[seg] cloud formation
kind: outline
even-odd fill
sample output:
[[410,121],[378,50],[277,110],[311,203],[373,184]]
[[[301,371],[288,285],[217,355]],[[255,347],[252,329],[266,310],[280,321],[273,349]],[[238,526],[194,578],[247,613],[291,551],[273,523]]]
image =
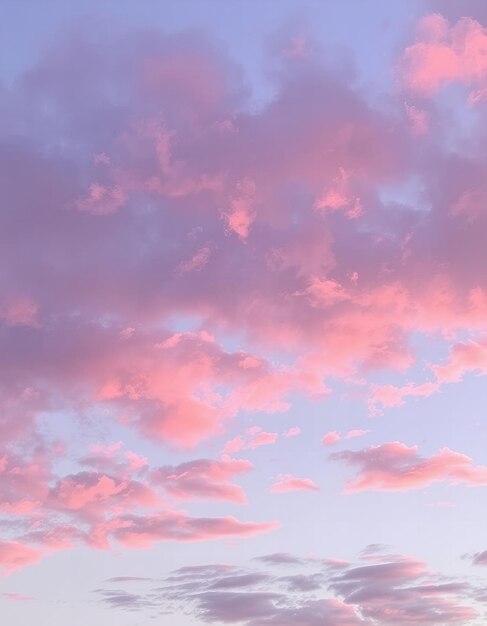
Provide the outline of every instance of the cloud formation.
[[[429,569],[426,563],[408,556],[387,554],[379,547],[371,546],[357,563],[332,564],[325,559],[303,559],[289,555],[285,558],[276,560],[273,554],[258,560],[267,567],[263,570],[216,564],[181,568],[168,577],[160,588],[136,595],[124,591],[98,590],[101,601],[111,608],[136,610],[143,607],[150,609],[158,606],[168,609],[184,602],[190,613],[205,622],[242,623],[248,626],[282,625],[289,626],[315,625],[368,626],[405,626],[412,623],[428,626],[461,624],[477,617],[478,612],[459,599],[464,595],[476,595],[479,591],[473,584],[443,576]],[[298,564],[301,573],[283,573],[283,568],[295,568]]]
[[423,457],[419,454],[417,446],[409,446],[400,442],[391,442],[377,446],[373,446],[357,451],[344,451],[330,455],[333,460],[342,461],[353,467],[359,468],[356,478],[348,482],[346,489],[349,493],[371,490],[384,491],[399,491],[426,487],[434,483],[443,481],[454,485],[463,484],[470,486],[479,486],[487,484],[487,466],[475,465],[472,459],[466,455],[444,448],[430,457]]
[[[275,532],[274,552],[247,565],[189,565],[173,573],[149,593],[122,589],[135,581],[152,586],[152,575],[110,577],[117,588],[98,590],[105,605],[136,611],[172,610],[181,601],[196,620],[262,626],[444,626],[476,620],[471,584],[437,575],[422,561],[372,550],[358,562],[291,555],[278,537],[309,541],[293,524],[295,511],[284,506],[294,498],[310,500],[310,518],[321,524],[321,504],[347,517],[355,514],[332,472],[356,471],[344,486],[346,492],[401,492],[443,483],[461,488],[487,485],[487,468],[479,457],[477,440],[454,442],[428,424],[382,422],[391,408],[429,401],[487,374],[486,180],[487,10],[478,0],[467,0],[465,16],[455,2],[428,0],[416,25],[377,25],[394,35],[393,51],[380,50],[380,72],[372,58],[368,80],[361,60],[314,40],[312,30],[293,23],[267,40],[259,57],[260,89],[248,57],[218,42],[211,29],[163,30],[156,25],[103,25],[102,19],[74,20],[32,54],[32,63],[0,88],[0,574],[10,575],[59,551],[76,548],[148,550],[163,542],[237,542]],[[357,51],[368,31],[351,36],[360,8],[343,30]],[[317,421],[330,397],[340,425]],[[434,453],[402,441],[426,441],[434,434]],[[5,592],[4,600],[23,600],[29,594]],[[486,564],[485,551],[470,557],[476,565]],[[342,420],[339,405],[343,400],[351,414]],[[360,449],[359,438],[368,435],[372,444]],[[324,445],[339,451],[324,458]]]

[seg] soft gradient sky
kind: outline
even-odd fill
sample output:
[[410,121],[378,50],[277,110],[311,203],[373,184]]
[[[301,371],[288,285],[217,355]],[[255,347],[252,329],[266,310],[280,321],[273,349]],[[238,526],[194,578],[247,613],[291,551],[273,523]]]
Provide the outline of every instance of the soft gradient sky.
[[482,0],[2,0],[0,26],[0,610],[2,623],[23,626],[117,626],[233,624],[246,626],[479,626],[485,624],[487,595],[487,414],[487,4]]

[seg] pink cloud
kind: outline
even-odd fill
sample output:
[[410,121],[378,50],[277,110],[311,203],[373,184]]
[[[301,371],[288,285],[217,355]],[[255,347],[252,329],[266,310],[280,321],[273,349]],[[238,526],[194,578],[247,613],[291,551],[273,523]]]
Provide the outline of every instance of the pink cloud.
[[[304,59],[276,81],[276,98],[251,115],[242,115],[243,86],[231,60],[221,57],[204,38],[155,36],[151,51],[139,48],[136,36],[121,47],[104,42],[85,44],[96,55],[113,59],[111,67],[131,65],[133,72],[114,74],[104,64],[81,68],[68,41],[57,45],[63,62],[46,82],[47,57],[28,75],[18,95],[32,103],[43,98],[56,102],[69,138],[77,137],[83,157],[69,156],[74,178],[67,177],[63,163],[33,146],[30,151],[20,146],[18,160],[7,163],[8,193],[17,207],[8,218],[13,233],[21,220],[31,220],[33,236],[26,245],[40,261],[19,279],[17,293],[31,293],[41,319],[55,325],[54,332],[38,329],[39,335],[66,348],[43,378],[44,393],[69,403],[114,404],[130,426],[151,439],[189,447],[223,432],[226,420],[241,411],[285,411],[289,406],[288,392],[328,393],[323,380],[330,375],[377,369],[407,369],[415,360],[408,341],[411,332],[435,332],[446,327],[476,327],[485,319],[479,306],[464,298],[464,290],[485,288],[465,266],[477,258],[476,246],[464,246],[462,229],[455,229],[453,250],[463,250],[463,256],[449,259],[449,301],[432,288],[451,248],[438,242],[426,271],[419,275],[414,264],[425,261],[433,235],[449,241],[449,221],[435,209],[418,224],[413,209],[406,207],[395,225],[390,224],[387,203],[377,201],[379,186],[421,175],[405,120],[375,109],[346,78]],[[171,357],[152,356],[150,344],[161,344],[170,337],[147,337],[156,319],[159,327],[183,314],[198,319],[198,326],[238,333],[262,353],[285,345],[290,368],[281,368],[254,354],[241,355],[240,362],[254,358],[255,367],[233,367],[237,357],[217,348],[198,349],[196,336],[182,338]],[[438,171],[460,189],[437,184],[451,199],[431,198],[433,206],[470,206],[468,181],[462,176],[450,176],[441,160]],[[27,387],[35,381],[35,363],[42,363],[39,344],[34,342],[17,353],[20,381]],[[88,86],[112,85],[107,91],[127,94],[126,115],[111,116],[97,103],[97,90]],[[307,191],[308,206],[282,200],[290,183]],[[32,143],[40,142],[36,112],[27,107],[24,122]],[[108,336],[115,331],[113,319],[117,321],[116,335],[135,327],[125,349],[114,349]],[[64,267],[69,279],[60,291],[58,282],[46,280],[50,267]],[[103,137],[82,124],[83,103],[90,107],[94,126],[106,129]],[[63,246],[46,226],[63,214]],[[374,225],[365,233],[357,223],[361,206]],[[169,210],[137,212],[139,201],[155,207],[163,200]],[[79,84],[71,82],[65,99],[65,82],[73,75],[71,63],[76,65]],[[153,233],[163,233],[178,245],[162,246]],[[237,249],[227,231],[250,243]],[[443,37],[443,30],[429,26],[428,37]],[[34,214],[30,208],[37,198],[46,198]],[[327,103],[321,110],[311,105],[318,99]],[[85,210],[66,210],[80,201]],[[230,120],[232,132],[222,132],[222,126]],[[174,385],[163,383],[173,371]],[[91,191],[78,181],[93,181]],[[253,379],[237,372],[255,371]],[[113,320],[106,326],[92,320]],[[83,347],[74,344],[83,333]],[[204,78],[194,67],[205,68]]]
[[205,246],[196,251],[196,253],[187,261],[183,262],[180,266],[180,272],[186,272],[200,271],[208,262],[211,254],[211,249],[207,246]]
[[448,361],[445,365],[435,365],[431,367],[440,383],[450,383],[460,381],[467,372],[475,372],[479,374],[487,374],[487,344],[484,342],[469,341],[469,342],[455,344],[451,350]]
[[360,437],[364,436],[370,432],[372,431],[365,429],[353,429],[349,431],[348,431],[344,437],[344,439],[348,439]]
[[319,488],[314,481],[308,478],[299,478],[289,474],[279,474],[274,482],[269,489],[270,492],[276,494],[286,493],[296,491],[319,491]]
[[81,211],[85,211],[97,215],[105,215],[113,213],[123,207],[127,199],[125,194],[122,189],[116,186],[112,188],[108,188],[98,183],[91,183],[88,194],[84,197],[80,198],[76,201],[76,207]]
[[254,449],[261,446],[270,445],[274,444],[278,438],[278,434],[270,432],[263,431],[260,427],[252,427],[247,433],[248,438],[245,446],[247,450],[248,449]]
[[453,485],[464,484],[471,486],[478,486],[487,484],[487,466],[475,465],[470,457],[443,447],[437,454],[425,458],[419,455],[417,446],[408,446],[399,442],[393,442],[370,447],[359,451],[346,451],[333,454],[331,458],[342,461],[352,466],[358,466],[359,470],[357,477],[347,483],[346,491],[350,493],[364,491],[398,491],[422,488],[437,482],[446,482]]
[[238,452],[242,450],[252,450],[262,446],[275,444],[279,436],[278,433],[265,431],[259,426],[248,428],[244,435],[240,435],[226,442],[223,449],[223,454],[230,454]]
[[88,519],[104,516],[108,513],[118,513],[138,507],[153,507],[161,501],[153,490],[144,484],[136,481],[113,477],[93,472],[82,472],[75,475],[70,475],[63,478],[56,483],[49,496],[49,504],[52,508],[77,512],[80,516]]
[[230,203],[231,207],[229,211],[224,215],[229,230],[237,234],[242,240],[246,240],[249,235],[250,228],[255,219],[255,214],[253,209],[253,205],[255,192],[255,184],[249,180],[244,180],[237,183],[237,195],[233,197]]
[[[99,38],[77,26],[66,36],[7,89],[1,123],[17,132],[0,151],[2,179],[2,299],[0,309],[0,507],[10,530],[2,548],[5,571],[36,560],[47,551],[80,543],[106,548],[113,537],[131,545],[148,545],[155,541],[243,537],[275,528],[272,523],[241,522],[232,518],[194,518],[168,509],[162,497],[214,499],[241,504],[246,496],[234,481],[248,469],[245,461],[175,460],[158,472],[136,446],[167,446],[173,455],[224,435],[233,419],[260,419],[260,413],[286,412],[296,396],[323,400],[337,381],[364,380],[376,409],[399,405],[411,397],[423,398],[470,372],[486,373],[484,335],[487,310],[487,281],[482,262],[486,241],[484,126],[481,109],[468,135],[455,150],[442,112],[418,99],[455,82],[467,87],[471,104],[484,102],[486,85],[485,29],[471,18],[449,23],[436,14],[422,21],[416,40],[404,53],[400,67],[403,84],[412,94],[377,105],[350,75],[313,56],[311,46],[295,39],[281,70],[273,75],[273,97],[252,110],[243,70],[201,34],[170,35],[110,32]],[[440,481],[484,484],[484,467],[449,449],[425,459],[415,449],[395,443],[344,458],[361,472],[351,488],[404,489]],[[404,373],[417,363],[417,337],[434,337],[447,348],[456,336],[473,338],[453,346],[445,364],[432,366],[433,382],[370,386],[371,373]],[[101,439],[113,431],[135,445],[95,446],[84,457],[74,459],[79,433],[93,426]],[[257,427],[225,443],[227,454],[274,444],[280,435]],[[376,599],[370,615],[397,624],[402,617],[400,603],[386,615]],[[307,607],[298,619],[328,620],[329,604]],[[54,441],[61,413],[71,438],[65,450]],[[325,443],[336,443],[340,433],[327,433]],[[67,462],[79,465],[65,474],[59,470]],[[282,482],[311,480],[285,476]],[[298,435],[299,425],[282,436]]]
[[[104,380],[96,393],[96,400],[120,407],[128,416],[126,420],[146,436],[163,441],[168,441],[182,447],[193,447],[200,441],[222,431],[224,422],[241,411],[284,411],[288,405],[285,398],[292,388],[306,388],[309,384],[300,373],[281,369],[273,370],[270,363],[247,354],[225,352],[207,332],[174,334],[161,342],[152,344],[140,334],[128,344],[108,346],[115,354],[106,353],[106,359],[116,358],[119,364],[117,374],[107,369]],[[262,434],[254,442],[264,441],[266,435]],[[139,414],[138,405],[145,408]],[[252,358],[252,367],[247,366]],[[136,353],[141,355],[134,360]]]
[[[352,243],[345,248],[355,252],[344,255],[327,220],[327,214],[353,211],[358,197],[365,207],[376,186],[392,176],[409,176],[404,159],[410,147],[403,128],[396,127],[388,117],[374,109],[342,79],[314,69],[309,75],[297,73],[294,81],[283,78],[273,103],[251,117],[238,115],[239,89],[227,76],[229,65],[202,41],[160,39],[150,54],[133,49],[129,56],[140,72],[123,79],[104,74],[104,66],[79,73],[81,84],[107,84],[121,79],[126,93],[150,95],[156,103],[168,97],[167,119],[161,120],[144,109],[144,99],[134,96],[128,118],[112,120],[102,141],[82,129],[89,153],[108,156],[95,169],[98,180],[90,207],[95,208],[117,188],[127,197],[127,206],[106,216],[116,225],[116,250],[130,242],[131,198],[161,196],[176,206],[171,217],[186,215],[188,223],[176,218],[171,227],[181,246],[172,252],[156,248],[152,253],[166,274],[162,282],[141,267],[129,268],[128,261],[118,258],[113,302],[106,301],[101,276],[85,289],[83,296],[71,290],[64,302],[75,310],[83,301],[96,318],[106,306],[128,317],[137,315],[143,327],[146,315],[164,315],[187,311],[251,332],[265,342],[278,343],[286,336],[295,349],[306,349],[330,344],[327,367],[338,358],[346,366],[363,363],[376,366],[397,362],[407,366],[405,339],[391,331],[397,321],[410,329],[410,319],[398,315],[397,306],[379,315],[380,304],[363,298],[378,289],[375,280],[364,280],[362,303],[344,289],[340,276],[352,275],[360,265],[362,277],[378,275],[379,265],[395,265],[394,251],[386,252],[384,239],[379,240],[380,228],[369,236],[378,261],[363,258],[363,251]],[[302,227],[291,220],[292,208],[276,206],[280,191],[290,179],[299,181],[328,207],[320,216],[303,214]],[[239,268],[232,264],[236,284],[246,285],[243,279],[255,262],[262,270],[253,274],[253,289],[241,291],[236,306],[225,287],[226,270],[233,253],[231,237],[224,237],[225,226],[242,238],[255,237],[253,250],[241,250]],[[96,259],[104,257],[102,231],[112,227],[89,222],[89,213],[81,216],[75,214],[67,216],[65,228],[78,234],[80,251],[89,241]],[[319,290],[321,302],[348,305],[344,318],[307,309],[316,305],[317,293],[299,305],[289,301],[289,293]],[[60,82],[42,83],[43,65],[32,72],[30,89],[59,98],[67,67],[58,68]],[[327,107],[315,112],[305,94],[314,92],[327,96]],[[139,284],[143,307],[135,307],[127,281]],[[35,163],[30,168],[44,168],[45,179],[56,173],[56,163]],[[215,132],[217,121],[232,120],[233,133]],[[351,223],[346,230],[346,238],[359,241],[362,236]],[[86,189],[66,189],[66,195],[86,199]],[[197,195],[201,213],[192,212],[188,196]],[[293,146],[285,163],[280,157],[283,146]],[[378,224],[385,219],[381,207],[373,212]],[[206,68],[204,80],[193,72],[195,66]],[[208,263],[209,232],[215,245]],[[419,294],[414,285],[409,299],[415,304]],[[163,214],[152,214],[154,222],[165,222]],[[330,140],[339,153],[325,152]],[[81,132],[71,115],[72,133]],[[295,118],[303,121],[298,131],[293,131]],[[396,268],[399,281],[409,273]],[[268,229],[271,235],[261,236],[258,228]],[[400,238],[400,223],[392,238]],[[74,263],[73,274],[84,271]],[[194,124],[184,124],[181,118],[194,120]],[[259,195],[258,207],[254,206],[256,189]],[[367,263],[378,266],[364,271]],[[75,110],[77,97],[69,101]],[[363,331],[357,320],[364,319]],[[134,278],[139,271],[144,280]],[[216,90],[209,98],[210,86]],[[175,68],[185,72],[180,77]]]
[[249,472],[253,465],[246,460],[223,457],[221,461],[212,461],[204,459],[188,462],[175,467],[168,466],[152,471],[152,480],[155,484],[160,485],[172,496],[183,500],[213,499],[242,504],[246,503],[246,497],[242,488],[230,482],[233,477]]
[[427,112],[414,105],[406,103],[405,107],[406,111],[406,114],[410,124],[412,133],[417,136],[423,136],[428,134],[429,130],[429,117]]
[[444,384],[460,382],[467,373],[472,372],[482,375],[487,374],[487,350],[484,340],[480,340],[454,344],[451,349],[446,363],[442,365],[436,364],[429,366],[435,375],[436,380],[419,384],[411,383],[402,386],[386,385],[372,385],[368,403],[372,414],[378,414],[385,408],[403,405],[408,397],[428,397],[439,391]]
[[131,450],[124,450],[124,443],[120,441],[114,443],[105,445],[97,443],[89,445],[89,454],[79,459],[80,464],[91,468],[99,472],[105,472],[114,474],[124,478],[130,478],[134,475],[143,473],[148,467],[149,463],[147,457],[138,454]]
[[333,445],[338,442],[341,438],[340,434],[336,431],[331,431],[329,432],[323,436],[321,441],[323,445],[327,445],[328,446]]
[[398,387],[393,385],[373,385],[369,399],[369,407],[372,414],[376,414],[381,412],[382,407],[388,408],[403,405],[408,397],[428,397],[437,392],[440,388],[440,384],[436,382],[427,382],[421,384],[409,383],[406,385]]
[[345,300],[349,299],[349,296],[344,288],[335,280],[320,280],[319,278],[313,277],[311,280],[310,285],[307,287],[306,292],[313,306],[320,307],[325,307],[333,305]]
[[465,218],[469,221],[477,220],[486,214],[486,207],[487,191],[484,185],[472,189],[468,189],[462,192],[452,205],[450,209],[451,215]]
[[401,62],[401,77],[405,86],[414,92],[427,95],[436,93],[441,87],[453,82],[463,83],[471,89],[470,100],[473,103],[478,100],[480,92],[485,89],[487,77],[487,62],[485,56],[487,49],[487,31],[480,23],[470,18],[462,18],[452,26],[441,14],[434,14],[423,18],[419,23],[417,41],[405,49]]
[[245,448],[245,444],[244,439],[241,435],[227,441],[224,446],[223,450],[223,454],[232,454],[240,451]]
[[52,478],[51,463],[47,450],[41,449],[35,450],[31,454],[25,453],[21,457],[19,454],[7,453],[0,457],[0,511],[12,515],[33,515],[49,493],[48,482]]
[[42,552],[27,545],[14,541],[2,541],[0,544],[0,571],[4,574],[9,574],[28,565],[34,564],[41,560],[42,556]]
[[339,167],[337,176],[333,180],[330,186],[321,195],[315,202],[314,206],[315,210],[326,212],[344,211],[345,215],[350,219],[355,219],[361,216],[363,212],[362,204],[359,197],[351,195],[350,189],[349,174],[343,167]]
[[249,537],[274,530],[280,527],[279,522],[241,522],[230,516],[219,518],[190,518],[178,513],[168,513],[160,515],[143,517],[133,516],[122,518],[115,523],[110,533],[118,541],[127,547],[138,548],[147,548],[160,541],[176,540],[181,541],[197,541],[216,540],[231,537]]

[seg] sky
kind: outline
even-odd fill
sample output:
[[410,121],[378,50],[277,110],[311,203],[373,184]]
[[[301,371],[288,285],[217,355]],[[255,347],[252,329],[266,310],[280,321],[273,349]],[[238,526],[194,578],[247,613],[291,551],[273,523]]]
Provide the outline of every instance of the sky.
[[487,617],[487,383],[487,4],[481,0],[2,0],[0,26],[0,614],[5,623],[23,626],[206,626],[482,626]]

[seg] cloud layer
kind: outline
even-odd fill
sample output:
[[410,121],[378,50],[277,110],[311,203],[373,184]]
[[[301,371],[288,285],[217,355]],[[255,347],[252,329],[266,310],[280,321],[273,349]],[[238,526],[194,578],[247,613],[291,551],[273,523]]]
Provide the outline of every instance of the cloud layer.
[[[268,92],[260,92],[246,57],[232,54],[208,29],[166,30],[83,19],[66,24],[16,77],[0,87],[0,574],[6,577],[32,565],[44,567],[53,552],[82,547],[87,550],[153,549],[161,542],[253,542],[270,536],[276,551],[247,565],[189,565],[165,577],[160,587],[139,594],[121,587],[135,581],[152,584],[152,576],[113,576],[117,586],[97,590],[105,605],[151,613],[176,610],[182,601],[197,621],[266,626],[386,626],[467,624],[476,618],[483,593],[461,577],[440,576],[416,558],[369,551],[355,562],[293,555],[277,546],[294,532],[303,546],[314,533],[295,525],[293,502],[305,502],[319,528],[356,516],[353,492],[402,492],[455,486],[467,508],[469,487],[486,487],[487,470],[475,437],[459,436],[418,420],[413,407],[433,407],[487,374],[487,188],[486,184],[487,10],[475,0],[465,3],[469,14],[461,16],[455,3],[430,1],[416,22],[397,32],[392,56],[373,81],[360,74],[361,63],[294,23],[267,38],[260,58]],[[476,566],[486,564],[485,545],[464,549]],[[0,596],[6,602],[34,597],[9,589]],[[349,34],[349,48],[361,47]]]

